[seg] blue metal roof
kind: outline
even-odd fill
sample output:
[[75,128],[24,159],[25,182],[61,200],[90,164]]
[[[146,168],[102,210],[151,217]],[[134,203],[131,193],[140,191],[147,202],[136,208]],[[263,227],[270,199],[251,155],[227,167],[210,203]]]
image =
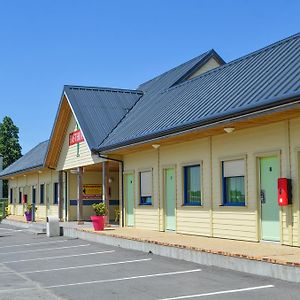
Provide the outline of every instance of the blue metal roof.
[[183,81],[191,75],[196,71],[203,65],[213,56],[221,65],[225,64],[224,60],[212,49],[170,70],[142,84],[137,89],[142,90],[147,97],[152,96],[179,83]]
[[272,106],[282,103],[287,99],[300,96],[300,33],[293,36],[207,72],[156,94],[152,97],[147,97],[147,92],[136,104],[117,127],[112,131],[103,143],[98,146],[100,151],[108,150],[157,137],[210,123],[220,119],[225,119],[235,114],[240,115],[248,111],[256,111],[267,105]]
[[5,177],[19,173],[25,172],[34,169],[42,168],[44,165],[45,158],[48,146],[49,140],[42,142],[36,146],[19,159],[12,164],[6,168],[1,172],[0,173],[0,178]]
[[91,150],[97,147],[117,125],[139,99],[143,94],[141,91],[124,89],[105,88],[93,87],[70,86],[64,86],[64,92],[68,99],[87,142]]

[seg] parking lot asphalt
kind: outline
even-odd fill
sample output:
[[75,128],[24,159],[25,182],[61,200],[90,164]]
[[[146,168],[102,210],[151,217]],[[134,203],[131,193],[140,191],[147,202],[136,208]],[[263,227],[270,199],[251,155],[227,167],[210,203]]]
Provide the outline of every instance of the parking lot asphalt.
[[194,263],[157,256],[150,253],[139,252],[101,244],[63,237],[48,238],[44,235],[35,235],[25,230],[1,224],[0,229],[0,299],[95,299],[165,299],[254,299],[300,299],[300,285],[264,277],[256,276],[215,267],[198,265]]

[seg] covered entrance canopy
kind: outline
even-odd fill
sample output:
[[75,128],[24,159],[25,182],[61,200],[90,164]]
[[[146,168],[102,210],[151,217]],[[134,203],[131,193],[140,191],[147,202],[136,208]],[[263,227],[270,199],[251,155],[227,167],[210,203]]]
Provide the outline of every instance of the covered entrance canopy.
[[141,91],[117,89],[71,86],[65,86],[63,92],[50,140],[45,162],[46,166],[59,172],[59,216],[61,220],[76,220],[81,222],[90,218],[93,213],[92,204],[104,201],[109,209],[109,220],[116,220],[120,201],[119,176],[121,167],[117,157],[113,160],[100,157],[98,153],[97,148],[142,95]]

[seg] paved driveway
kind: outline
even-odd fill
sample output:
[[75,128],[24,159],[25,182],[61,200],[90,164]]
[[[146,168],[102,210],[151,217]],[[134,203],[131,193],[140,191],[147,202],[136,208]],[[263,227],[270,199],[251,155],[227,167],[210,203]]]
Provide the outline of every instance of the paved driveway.
[[0,224],[0,299],[133,299],[213,299],[286,299],[300,299],[300,285],[213,267],[204,266],[188,262],[167,258],[130,250],[63,237],[53,238],[48,238],[44,235],[34,235],[26,231]]

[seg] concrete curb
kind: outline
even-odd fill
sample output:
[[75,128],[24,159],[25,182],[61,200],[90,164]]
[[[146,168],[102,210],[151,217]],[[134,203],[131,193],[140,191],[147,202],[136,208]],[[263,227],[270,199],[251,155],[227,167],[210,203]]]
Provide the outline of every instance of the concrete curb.
[[274,264],[266,262],[252,260],[202,252],[198,251],[160,245],[145,242],[135,241],[104,235],[77,230],[76,228],[64,227],[64,236],[73,238],[77,238],[88,241],[106,244],[132,250],[136,250],[148,253],[150,250],[153,254],[187,261],[209,266],[214,266],[237,271],[284,280],[292,282],[300,282],[300,268],[297,267]]

